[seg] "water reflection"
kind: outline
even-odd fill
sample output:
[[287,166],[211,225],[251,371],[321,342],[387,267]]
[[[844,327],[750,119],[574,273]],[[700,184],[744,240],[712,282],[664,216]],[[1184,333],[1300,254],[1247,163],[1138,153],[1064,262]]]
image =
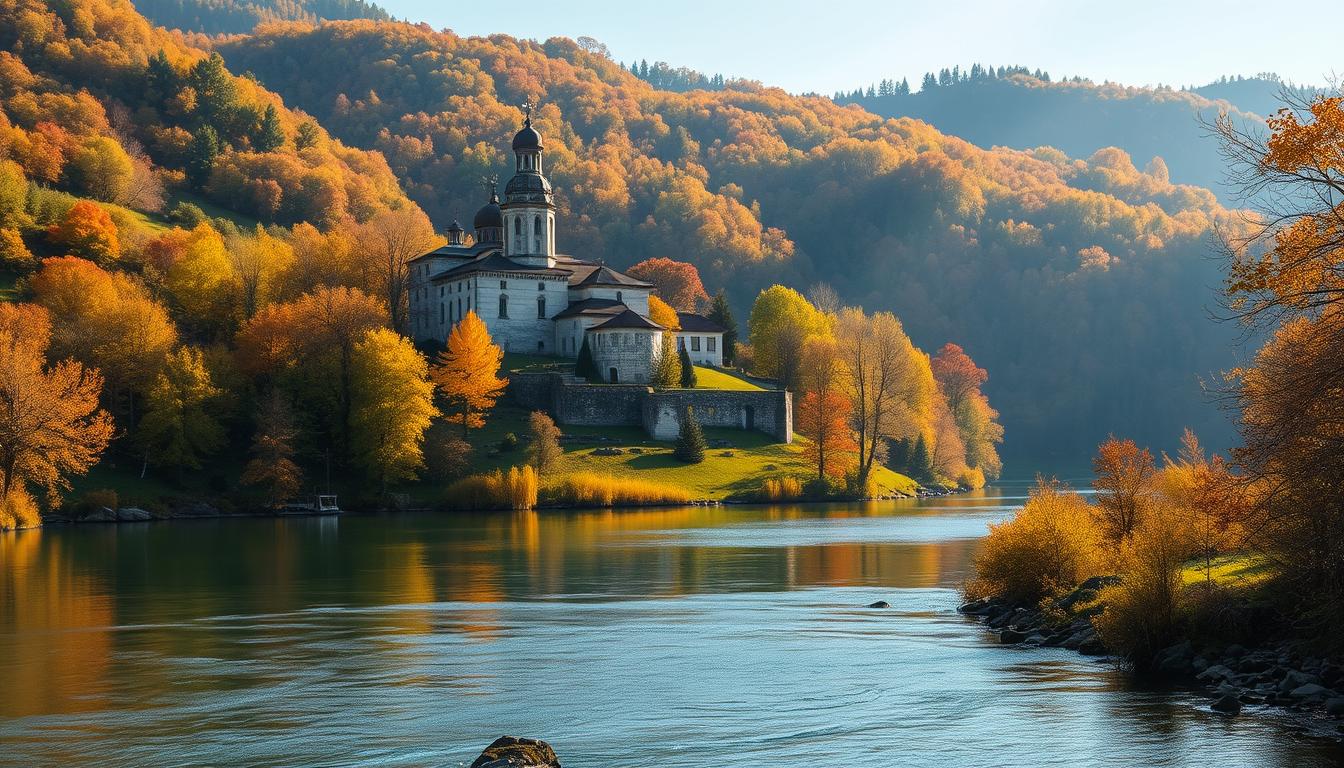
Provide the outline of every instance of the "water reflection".
[[[1202,765],[1327,765],[1337,756],[1324,745],[1290,737],[1275,720],[1208,718],[1181,695],[1127,690],[1113,669],[1065,651],[1000,649],[952,610],[980,535],[1022,498],[1003,490],[936,500],[841,506],[732,507],[307,520],[232,520],[42,531],[0,537],[0,764],[456,765],[503,731],[544,735],[572,766],[765,764],[795,766],[857,762],[956,765],[1044,764],[1177,765],[1198,754]],[[862,608],[876,598],[890,601],[889,611]]]

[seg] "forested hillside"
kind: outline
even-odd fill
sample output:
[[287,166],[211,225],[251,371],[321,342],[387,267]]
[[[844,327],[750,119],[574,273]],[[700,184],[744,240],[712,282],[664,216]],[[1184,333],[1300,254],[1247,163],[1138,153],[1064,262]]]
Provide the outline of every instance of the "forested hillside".
[[919,84],[884,81],[881,85],[836,96],[841,103],[856,103],[868,110],[887,117],[912,117],[927,121],[945,133],[960,137],[983,147],[1003,146],[1024,149],[1050,145],[1073,157],[1084,157],[1111,145],[1125,150],[1141,166],[1161,156],[1175,182],[1205,186],[1220,194],[1225,202],[1234,202],[1234,190],[1224,187],[1225,166],[1208,126],[1223,110],[1242,120],[1259,122],[1283,105],[1278,97],[1282,88],[1304,93],[1268,74],[1250,78],[1230,78],[1195,89],[1128,87],[1112,83],[1100,84],[1076,78],[1052,81],[1047,73],[1018,68],[975,67],[965,71],[957,69],[927,74]]
[[209,34],[232,34],[249,32],[261,23],[276,21],[297,21],[313,23],[324,20],[373,19],[389,19],[387,12],[377,5],[363,0],[136,0],[135,5],[138,11],[155,24],[170,29]]
[[356,22],[267,27],[260,35],[222,41],[218,47],[234,70],[252,72],[350,144],[382,150],[407,191],[440,225],[469,216],[484,198],[480,178],[509,169],[507,138],[522,120],[517,103],[540,100],[535,122],[547,140],[547,168],[556,182],[562,250],[626,266],[657,255],[688,260],[699,266],[711,291],[725,286],[740,309],[771,282],[833,284],[844,301],[896,312],[925,350],[956,339],[991,373],[987,391],[1004,415],[1007,460],[1082,455],[1109,432],[1120,429],[1159,446],[1170,437],[1170,424],[1190,422],[1216,445],[1227,435],[1223,417],[1204,404],[1196,378],[1229,367],[1231,329],[1210,322],[1203,308],[1220,280],[1207,256],[1213,229],[1239,225],[1206,189],[1173,184],[1162,162],[1139,171],[1124,150],[1106,149],[1077,160],[1058,150],[986,150],[912,119],[885,120],[857,107],[740,83],[719,91],[659,92],[618,63],[563,38],[535,44],[501,35],[466,39],[420,26]]

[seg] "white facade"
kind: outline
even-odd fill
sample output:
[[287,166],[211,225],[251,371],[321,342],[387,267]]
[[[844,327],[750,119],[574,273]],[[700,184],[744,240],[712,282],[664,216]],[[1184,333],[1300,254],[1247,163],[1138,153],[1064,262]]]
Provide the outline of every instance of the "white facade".
[[614,329],[599,329],[589,332],[590,346],[597,369],[606,383],[623,383],[648,384],[655,364],[662,355],[662,331],[654,329],[639,329],[618,328]]
[[722,367],[723,363],[722,351],[723,339],[723,332],[695,331],[689,331],[679,330],[677,334],[678,350],[686,349],[693,364],[714,367]]

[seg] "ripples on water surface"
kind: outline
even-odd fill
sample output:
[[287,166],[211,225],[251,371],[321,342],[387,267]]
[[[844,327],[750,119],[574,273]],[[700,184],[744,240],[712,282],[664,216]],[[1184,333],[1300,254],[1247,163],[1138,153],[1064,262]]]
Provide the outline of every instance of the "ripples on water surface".
[[[0,537],[0,765],[173,765],[453,766],[469,763],[486,743],[504,732],[547,738],[569,767],[766,765],[983,766],[1007,765],[1320,766],[1337,764],[1335,748],[1291,734],[1273,715],[1227,719],[1208,714],[1198,697],[1129,690],[1106,664],[1062,650],[1005,649],[955,612],[956,589],[989,522],[1004,518],[1021,497],[1003,489],[937,500],[828,507],[700,508],[613,513],[524,513],[487,516],[204,521],[48,530]],[[878,598],[892,603],[887,611],[862,608]]]

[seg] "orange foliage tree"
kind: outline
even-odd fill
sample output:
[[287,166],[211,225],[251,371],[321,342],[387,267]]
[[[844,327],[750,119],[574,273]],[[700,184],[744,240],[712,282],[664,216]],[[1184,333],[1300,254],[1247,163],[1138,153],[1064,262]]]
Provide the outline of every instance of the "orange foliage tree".
[[1095,475],[1094,486],[1097,492],[1096,510],[1105,534],[1112,542],[1120,542],[1132,534],[1145,511],[1152,494],[1152,484],[1157,472],[1151,452],[1147,448],[1139,449],[1133,440],[1120,440],[1112,436],[1099,446],[1098,453],[1092,462]]
[[816,468],[818,479],[828,476],[843,478],[854,462],[854,454],[858,449],[850,425],[852,406],[842,389],[840,363],[834,340],[814,337],[805,342],[802,358],[806,391],[795,410],[796,428],[810,440],[803,445],[803,455]]
[[58,224],[52,225],[48,230],[48,235],[53,242],[68,249],[73,253],[102,263],[110,263],[119,258],[121,251],[117,228],[107,211],[96,203],[80,200],[69,209]]
[[710,301],[697,269],[693,264],[659,257],[645,260],[634,265],[627,271],[629,275],[653,284],[656,288],[660,297],[678,311],[695,312],[702,303]]
[[484,425],[484,412],[492,408],[509,382],[498,375],[503,355],[502,349],[493,342],[485,325],[473,311],[469,311],[450,333],[444,350],[439,353],[429,376],[448,403],[447,421],[462,424],[464,439],[470,430]]
[[42,309],[28,305],[0,305],[0,401],[6,405],[0,409],[0,500],[7,501],[12,493],[30,483],[43,487],[54,504],[60,492],[69,488],[67,475],[82,474],[93,466],[113,435],[112,419],[98,407],[102,380],[97,372],[69,359],[48,367],[45,357],[49,324]]

